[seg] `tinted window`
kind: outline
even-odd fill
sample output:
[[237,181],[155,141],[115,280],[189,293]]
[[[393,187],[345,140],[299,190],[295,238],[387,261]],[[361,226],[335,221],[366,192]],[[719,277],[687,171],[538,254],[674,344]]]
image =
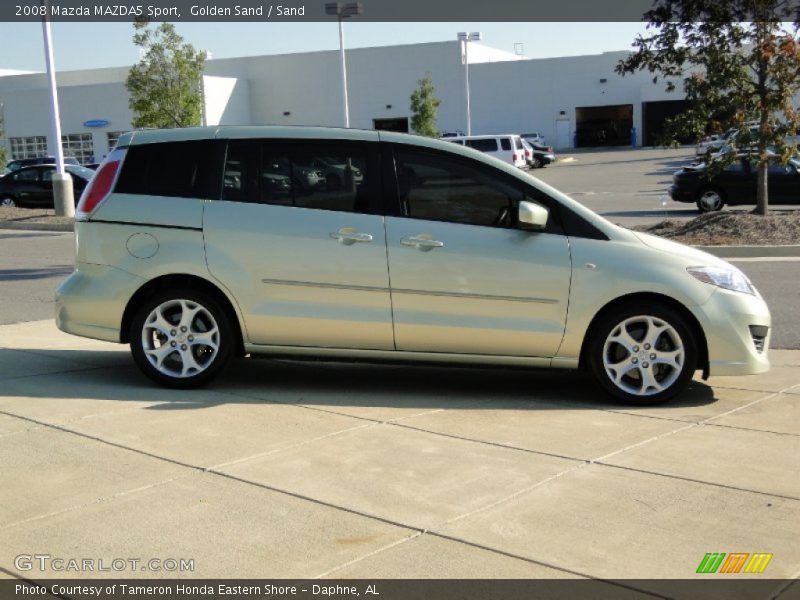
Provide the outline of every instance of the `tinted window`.
[[513,226],[516,219],[516,208],[523,195],[520,189],[496,178],[482,170],[472,167],[470,163],[437,155],[420,152],[398,151],[396,155],[396,165],[401,216],[421,219],[487,226]]
[[15,181],[24,182],[29,182],[38,181],[39,177],[38,170],[35,168],[27,168],[29,169],[20,170],[14,173],[13,178]]
[[498,146],[497,139],[493,138],[487,139],[469,139],[464,141],[466,145],[480,151],[485,152],[494,152],[498,151]]
[[369,191],[376,169],[370,166],[367,145],[354,143],[304,142],[274,142],[234,141],[229,144],[223,180],[223,198],[227,200],[245,201],[317,209],[356,212],[369,212]]
[[511,150],[511,144],[509,139],[507,138],[502,138],[501,140],[501,144],[502,150],[507,151]]
[[[781,175],[790,174],[795,172],[793,166],[789,164],[782,164],[778,161],[770,161],[768,168],[768,173],[772,175],[777,174]],[[758,166],[754,166],[754,170],[756,170]]]
[[517,149],[522,149],[523,147],[521,139],[522,138],[516,137],[514,138],[516,150]]
[[194,198],[211,198],[217,195],[218,184],[215,180],[217,171],[214,167],[214,142],[209,140],[134,145],[129,147],[115,191],[121,193]]

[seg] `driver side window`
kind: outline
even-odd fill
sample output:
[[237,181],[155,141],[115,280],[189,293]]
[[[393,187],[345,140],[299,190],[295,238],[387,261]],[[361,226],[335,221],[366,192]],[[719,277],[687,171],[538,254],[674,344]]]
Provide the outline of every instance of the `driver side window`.
[[431,153],[400,150],[395,154],[401,217],[449,222],[481,226],[516,227],[518,205],[523,196],[521,190],[462,161]]

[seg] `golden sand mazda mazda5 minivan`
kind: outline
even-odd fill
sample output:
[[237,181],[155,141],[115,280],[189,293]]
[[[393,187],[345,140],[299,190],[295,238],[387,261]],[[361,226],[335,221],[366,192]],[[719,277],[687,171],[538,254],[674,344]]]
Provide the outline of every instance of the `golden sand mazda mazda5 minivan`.
[[257,354],[359,360],[400,360],[587,369],[607,393],[629,402],[650,403],[669,399],[685,388],[697,369],[705,376],[753,374],[767,371],[771,316],[761,296],[741,272],[721,259],[682,245],[615,226],[563,194],[510,165],[479,152],[444,141],[387,132],[298,127],[213,127],[158,131],[138,131],[122,136],[81,197],[76,218],[77,268],[56,290],[57,327],[75,335],[129,344],[136,363],[147,376],[163,385],[185,388],[208,383],[234,355]]

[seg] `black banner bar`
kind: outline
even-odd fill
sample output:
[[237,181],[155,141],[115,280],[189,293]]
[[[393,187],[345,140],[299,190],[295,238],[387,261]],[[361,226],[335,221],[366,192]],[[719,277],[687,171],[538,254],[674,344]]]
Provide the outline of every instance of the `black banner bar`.
[[[113,0],[107,2],[96,0],[50,0],[46,4],[39,0],[1,0],[0,5],[0,21],[38,21],[45,15],[50,21],[73,22],[131,21],[138,17],[146,17],[153,21],[187,22],[196,21],[219,22],[311,22],[336,21],[336,16],[326,15],[325,0]],[[643,13],[651,8],[653,0],[569,0],[562,2],[547,0],[360,0],[364,11],[353,18],[361,22],[606,22],[641,21]]]
[[662,598],[694,600],[754,600],[791,597],[799,591],[797,581],[772,579],[728,577],[715,574],[704,579],[682,580],[631,579],[627,580],[353,580],[264,580],[118,579],[0,580],[0,600],[17,600],[34,598],[74,600],[207,600],[224,598],[230,600],[254,599],[288,600],[540,600],[628,600]]

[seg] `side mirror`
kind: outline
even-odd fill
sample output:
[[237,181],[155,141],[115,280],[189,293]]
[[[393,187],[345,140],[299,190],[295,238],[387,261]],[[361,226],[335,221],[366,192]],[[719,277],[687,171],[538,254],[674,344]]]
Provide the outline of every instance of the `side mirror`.
[[520,201],[518,211],[518,222],[524,224],[534,229],[544,229],[547,223],[549,215],[549,210],[541,205],[532,202],[524,201]]

